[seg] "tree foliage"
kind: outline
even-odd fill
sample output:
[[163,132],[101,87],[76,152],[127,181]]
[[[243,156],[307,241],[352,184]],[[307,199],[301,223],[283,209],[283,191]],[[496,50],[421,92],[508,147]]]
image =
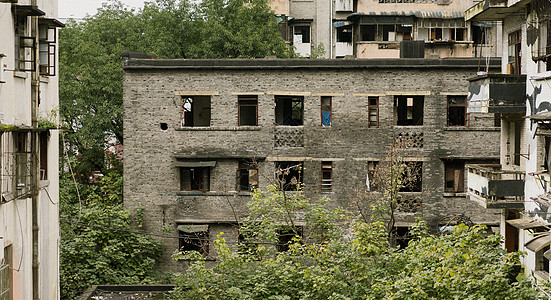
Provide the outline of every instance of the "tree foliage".
[[246,1],[242,0],[208,0],[197,2],[180,0],[157,0],[148,2],[142,10],[129,9],[119,0],[110,0],[95,15],[78,22],[68,22],[67,27],[60,30],[60,113],[69,130],[66,138],[72,150],[80,154],[76,172],[86,178],[92,171],[105,171],[109,166],[104,157],[106,142],[123,145],[122,114],[122,84],[123,76],[121,52],[126,51],[144,52],[162,58],[255,58],[268,56],[289,57],[293,54],[280,35],[274,17],[265,0]]
[[[204,258],[193,251],[176,254],[177,259],[190,259],[190,269],[179,277],[177,289],[170,297],[176,299],[536,299],[536,293],[527,280],[515,281],[515,267],[520,264],[519,253],[508,253],[500,247],[501,238],[497,235],[487,235],[485,227],[458,225],[447,235],[431,236],[422,220],[412,230],[415,237],[404,250],[390,247],[384,222],[367,223],[359,220],[344,217],[341,209],[327,209],[327,201],[309,201],[301,196],[301,192],[294,192],[294,198],[285,198],[281,193],[272,187],[267,193],[257,192],[249,206],[251,218],[244,221],[245,233],[257,232],[243,246],[254,251],[238,251],[227,245],[222,232],[214,244],[218,254],[218,264],[212,269],[206,268]],[[303,235],[296,235],[286,251],[279,252],[265,250],[276,243],[274,234],[283,224],[290,225],[283,220],[289,216],[305,225]],[[308,231],[321,228],[328,234],[306,239]]]
[[131,225],[132,220],[130,212],[122,208],[122,175],[109,172],[98,183],[84,184],[78,184],[78,193],[70,174],[66,174],[61,178],[60,191],[61,204],[60,213],[61,223],[60,268],[62,299],[72,299],[93,284],[135,284],[151,281],[154,266],[161,252],[160,243],[148,236],[136,233]]

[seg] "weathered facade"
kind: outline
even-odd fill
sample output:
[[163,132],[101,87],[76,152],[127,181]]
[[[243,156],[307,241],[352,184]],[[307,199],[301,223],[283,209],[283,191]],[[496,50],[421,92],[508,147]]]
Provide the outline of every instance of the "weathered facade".
[[[345,207],[352,213],[358,213],[353,204],[355,193],[366,191],[366,178],[373,165],[382,160],[393,143],[398,139],[407,140],[409,147],[403,151],[404,158],[421,166],[422,179],[418,186],[403,195],[418,199],[413,209],[399,213],[398,226],[407,227],[413,223],[415,215],[422,215],[434,229],[454,216],[463,213],[478,223],[496,225],[500,220],[491,212],[467,200],[464,191],[464,168],[466,163],[496,162],[499,157],[499,131],[493,116],[470,116],[465,114],[467,79],[478,72],[478,59],[451,59],[291,60],[269,59],[247,60],[173,60],[127,59],[124,68],[124,132],[125,138],[124,193],[125,206],[132,211],[144,208],[144,230],[165,236],[163,268],[179,269],[183,265],[171,260],[169,255],[182,246],[187,249],[195,247],[209,257],[215,255],[207,240],[213,240],[221,230],[230,244],[238,241],[236,218],[244,215],[252,187],[264,188],[273,182],[276,166],[289,167],[300,165],[306,198],[329,196],[333,204]],[[188,235],[194,236],[202,245],[189,244]],[[490,68],[496,70],[500,61],[490,60]],[[252,168],[249,161],[258,162]]]
[[291,0],[270,0],[269,3],[277,16],[283,37],[293,46],[298,54],[305,57],[320,55],[320,48],[324,49],[323,58],[339,58],[349,56],[361,58],[437,57],[497,57],[501,52],[501,22],[487,22],[465,21],[463,12],[474,4],[472,0]]
[[525,268],[525,273],[535,282],[542,279],[548,281],[551,256],[551,235],[548,230],[551,223],[549,215],[551,203],[550,185],[551,151],[551,85],[551,2],[547,0],[524,0],[504,1],[483,1],[466,11],[466,18],[475,21],[503,21],[503,30],[502,75],[484,76],[470,79],[469,111],[482,115],[495,114],[500,115],[502,123],[500,165],[490,167],[474,165],[470,167],[468,187],[471,198],[484,206],[501,209],[501,233],[505,239],[504,247],[509,251],[521,250],[527,253],[522,262]]
[[57,129],[58,91],[57,27],[64,25],[57,21],[57,0],[0,0],[0,193],[0,299],[59,299],[59,176],[58,172],[59,134]]

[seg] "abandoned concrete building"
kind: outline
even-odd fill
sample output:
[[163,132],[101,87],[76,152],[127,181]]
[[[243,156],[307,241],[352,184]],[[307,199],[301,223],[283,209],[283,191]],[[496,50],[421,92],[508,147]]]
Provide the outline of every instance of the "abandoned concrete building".
[[[165,237],[162,268],[177,270],[184,265],[169,258],[176,249],[197,249],[209,258],[215,256],[211,242],[221,230],[230,244],[239,241],[235,213],[242,218],[253,188],[265,188],[271,183],[277,167],[300,166],[305,197],[329,197],[334,205],[343,206],[354,214],[353,192],[366,190],[366,178],[396,140],[408,140],[410,146],[404,150],[405,159],[419,166],[419,182],[402,195],[417,199],[413,206],[399,213],[397,227],[405,230],[413,223],[415,215],[422,215],[433,228],[459,214],[465,214],[478,224],[499,225],[499,216],[468,200],[465,193],[465,163],[498,163],[500,129],[493,115],[470,115],[466,113],[467,79],[479,72],[479,60],[470,58],[424,59],[382,59],[308,60],[296,59],[212,60],[166,60],[127,58],[124,67],[124,130],[125,140],[124,195],[125,207],[134,212],[143,208],[144,230]],[[489,71],[499,71],[500,61],[493,59],[488,62]],[[191,235],[200,239],[186,239]]]
[[[434,57],[438,58],[451,57],[498,57],[501,52],[501,22],[487,21],[481,22],[474,20],[465,21],[463,12],[476,3],[471,0],[301,0],[268,0],[277,17],[281,34],[288,44],[293,45],[300,56],[309,57],[318,55],[327,58],[338,58],[348,56],[364,58]],[[319,48],[324,50],[321,54]]]

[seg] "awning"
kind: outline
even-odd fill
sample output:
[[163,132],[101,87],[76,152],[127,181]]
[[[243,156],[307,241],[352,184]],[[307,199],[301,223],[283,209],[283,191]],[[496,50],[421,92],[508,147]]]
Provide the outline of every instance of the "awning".
[[534,252],[537,252],[550,245],[551,243],[551,232],[545,232],[537,235],[531,240],[525,244],[525,247]]
[[352,24],[348,21],[339,21],[341,22],[336,22],[332,25],[336,28],[337,28],[348,26]]
[[199,167],[215,167],[216,163],[216,161],[177,161],[172,164],[176,167],[184,167],[188,168]]
[[44,16],[45,12],[41,10],[36,6],[28,5],[16,5],[12,7],[14,11],[17,15],[26,16]]
[[181,231],[187,233],[193,233],[204,232],[208,231],[208,229],[209,225],[205,225],[178,225],[177,227],[178,231]]
[[463,11],[416,11],[414,15],[418,18],[425,18],[444,19],[451,19],[464,18],[464,14]]
[[542,112],[532,115],[529,116],[530,119],[536,121],[551,121],[551,112],[549,111],[545,111],[547,112]]
[[507,220],[506,222],[511,225],[517,228],[522,229],[529,229],[543,227],[546,225],[539,219],[535,218],[521,218],[519,219]]
[[53,27],[65,27],[65,24],[56,19],[52,18],[40,18],[38,19],[40,24],[46,24]]

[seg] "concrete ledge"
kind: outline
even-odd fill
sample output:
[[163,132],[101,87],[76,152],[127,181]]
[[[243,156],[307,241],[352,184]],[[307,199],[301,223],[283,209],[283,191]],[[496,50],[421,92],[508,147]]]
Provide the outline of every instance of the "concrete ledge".
[[123,299],[136,299],[131,295],[138,294],[146,293],[157,294],[166,294],[174,289],[174,285],[168,285],[159,284],[155,285],[94,285],[90,287],[77,299],[80,300],[89,300],[94,299],[92,297],[107,293],[113,293],[119,295],[119,294],[128,295],[129,297]]
[[222,126],[200,127],[194,127],[190,126],[188,127],[183,127],[177,128],[174,130],[179,131],[259,131],[261,130],[261,126]]
[[[382,68],[469,68],[479,69],[479,58],[449,58],[437,59],[415,58],[404,58],[394,59],[349,59],[345,60],[339,59],[129,59],[124,62],[123,68],[127,70],[137,69],[302,69],[329,68],[333,69]],[[501,58],[491,58],[489,64],[490,68],[499,73],[501,65]]]

